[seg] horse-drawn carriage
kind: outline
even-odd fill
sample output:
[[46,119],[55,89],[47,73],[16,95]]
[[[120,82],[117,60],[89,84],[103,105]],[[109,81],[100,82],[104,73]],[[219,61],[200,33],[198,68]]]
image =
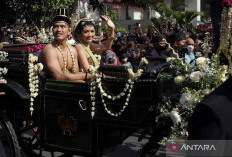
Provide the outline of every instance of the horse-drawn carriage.
[[[102,104],[100,91],[96,88],[95,104],[96,102],[94,119],[91,117],[92,99],[90,88],[90,82],[77,82],[59,81],[47,78],[43,73],[40,74],[39,95],[34,101],[34,110],[32,116],[29,110],[30,106],[30,95],[28,77],[28,52],[23,49],[34,45],[13,45],[5,46],[2,51],[8,52],[8,57],[9,61],[0,63],[0,66],[8,68],[8,74],[3,77],[7,80],[7,84],[0,86],[0,91],[4,91],[6,94],[0,97],[0,139],[5,152],[6,156],[15,157],[22,156],[22,151],[30,156],[42,156],[44,150],[52,152],[57,151],[67,154],[74,154],[86,156],[102,156],[103,150],[108,147],[120,143],[133,132],[139,128],[146,126],[153,108],[157,105],[160,93],[156,80],[158,72],[169,63],[164,63],[150,67],[146,66],[141,67],[143,70],[143,75],[134,83],[133,90],[128,105],[125,107],[125,97],[115,100],[106,100],[106,104]],[[121,77],[101,78],[105,90],[115,95],[121,92],[126,84],[127,80],[127,68],[123,67],[109,67],[105,66],[100,68],[103,74],[113,73]],[[117,113],[122,110],[123,106],[125,109],[120,116],[113,116],[107,112],[111,111]],[[37,153],[33,150],[38,150]]]

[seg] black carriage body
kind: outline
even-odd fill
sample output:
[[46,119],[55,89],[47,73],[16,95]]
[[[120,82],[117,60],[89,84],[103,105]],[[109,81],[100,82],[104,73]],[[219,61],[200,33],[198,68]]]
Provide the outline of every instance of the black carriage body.
[[[59,81],[48,79],[42,79],[42,84],[40,87],[39,97],[35,100],[33,116],[31,118],[29,110],[30,104],[28,84],[27,60],[28,54],[20,50],[6,50],[9,54],[9,62],[1,63],[1,66],[6,66],[9,70],[5,78],[9,80],[9,86],[3,89],[10,93],[1,98],[1,113],[7,113],[12,123],[18,137],[20,144],[25,144],[23,140],[18,136],[22,136],[21,122],[31,120],[35,122],[39,128],[36,134],[39,134],[38,139],[42,148],[50,150],[73,153],[73,154],[89,156],[101,156],[104,148],[115,145],[121,142],[138,128],[147,126],[149,117],[152,112],[149,110],[153,107],[156,106],[158,98],[157,88],[155,80],[157,73],[162,67],[153,68],[150,72],[144,74],[139,80],[135,82],[131,98],[130,99],[129,104],[123,113],[117,117],[113,117],[106,112],[100,98],[100,93],[97,89],[95,118],[91,119],[91,108],[90,83],[77,82]],[[102,83],[106,90],[114,95],[116,95],[122,91],[127,80],[126,78],[102,78]],[[115,101],[107,101],[107,107],[113,112],[119,112],[125,102],[125,98]]]
[[[92,132],[91,128],[90,105],[89,85],[72,82],[67,82],[51,80],[46,80],[45,88],[41,97],[41,103],[43,114],[42,126],[43,136],[43,141],[45,146],[54,149],[58,148],[62,151],[70,151],[79,152],[85,154],[91,154],[92,148]],[[79,104],[84,105],[80,106]]]
[[[120,116],[114,117],[108,114],[105,110],[101,100],[100,95],[96,95],[96,111],[94,119],[91,118],[91,106],[90,85],[86,83],[68,82],[50,80],[46,80],[45,88],[41,97],[41,103],[43,114],[43,139],[45,147],[48,147],[56,149],[58,148],[63,151],[73,151],[79,154],[88,155],[99,153],[97,150],[102,149],[107,146],[121,142],[131,133],[140,127],[144,126],[146,119],[150,112],[149,108],[155,104],[155,83],[147,80],[139,81],[135,83],[132,96],[128,106]],[[125,79],[120,80],[118,79],[105,79],[103,85],[107,87],[113,93],[120,93],[125,85]],[[117,101],[109,101],[107,104],[108,108],[113,112],[118,112],[123,106],[125,100]]]

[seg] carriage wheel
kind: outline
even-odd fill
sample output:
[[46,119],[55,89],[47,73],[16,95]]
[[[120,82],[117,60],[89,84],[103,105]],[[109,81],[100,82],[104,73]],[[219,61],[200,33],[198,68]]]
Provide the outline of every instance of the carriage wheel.
[[41,126],[39,125],[38,114],[40,113],[35,113],[34,112],[33,117],[26,117],[26,121],[24,117],[24,120],[17,119],[16,121],[17,125],[22,126],[18,129],[17,133],[19,142],[22,149],[24,153],[28,155],[30,157],[45,157],[48,155],[46,154],[51,154],[52,157],[54,157],[54,153],[53,151],[44,149],[41,143],[40,137],[41,135]]
[[5,121],[2,119],[0,119],[0,156],[9,157],[20,157],[21,155],[21,149],[17,140],[17,137],[14,130],[12,125],[10,121]]
[[[22,115],[22,112],[18,114],[16,114],[15,113],[16,117],[15,123],[17,127],[16,131],[19,143],[24,153],[31,157],[32,156],[41,156],[39,151],[42,150],[40,138],[40,126],[37,124],[39,123],[37,117],[35,116],[31,117],[25,113],[26,114]],[[39,113],[34,113],[34,115],[37,115]],[[20,119],[21,118],[23,119]]]

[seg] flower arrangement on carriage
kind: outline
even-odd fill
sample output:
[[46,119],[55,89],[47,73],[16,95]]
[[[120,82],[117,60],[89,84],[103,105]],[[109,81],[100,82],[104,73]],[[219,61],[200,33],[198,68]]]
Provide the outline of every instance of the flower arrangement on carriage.
[[[170,117],[173,123],[170,134],[166,137],[163,138],[160,142],[161,145],[165,145],[168,141],[172,141],[186,139],[188,138],[188,133],[187,129],[189,121],[197,104],[200,102],[208,95],[228,79],[230,73],[232,73],[231,66],[232,65],[231,58],[231,23],[231,10],[232,5],[231,0],[223,0],[222,3],[223,9],[221,17],[220,40],[220,45],[215,54],[210,54],[211,52],[210,48],[208,44],[208,33],[205,34],[204,43],[202,46],[204,57],[201,53],[197,52],[196,66],[190,66],[183,63],[182,60],[169,58],[167,59],[172,62],[168,70],[163,69],[160,73],[158,77],[161,87],[166,83],[168,87],[165,92],[161,93],[161,100],[158,104],[157,111],[158,109],[158,115],[155,119],[156,123],[162,120],[163,117]],[[222,65],[220,62],[220,56],[223,55],[227,58],[228,65]],[[209,55],[213,56],[210,58],[208,58]]]
[[214,57],[211,59],[202,56],[196,59],[196,66],[194,67],[184,64],[181,60],[177,59],[172,60],[170,66],[168,70],[164,70],[159,74],[158,78],[161,82],[161,86],[166,83],[168,84],[168,88],[172,87],[172,90],[167,90],[161,94],[161,100],[158,104],[157,109],[159,113],[155,120],[157,122],[164,117],[170,117],[174,125],[171,128],[171,132],[168,137],[164,137],[162,141],[159,142],[164,145],[168,142],[166,141],[181,139],[187,139],[188,135],[187,126],[195,107],[203,98],[209,94],[222,83],[228,78],[228,67],[225,65],[221,65],[217,67],[214,62]]

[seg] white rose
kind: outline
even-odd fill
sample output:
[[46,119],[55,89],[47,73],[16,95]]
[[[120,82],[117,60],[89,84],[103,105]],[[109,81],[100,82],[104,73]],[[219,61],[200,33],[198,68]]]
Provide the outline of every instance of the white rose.
[[222,68],[223,70],[227,70],[228,69],[228,65],[223,65]]
[[198,57],[202,56],[201,52],[196,52],[196,56]]
[[180,76],[176,76],[174,79],[174,80],[176,84],[180,84],[185,81],[185,77],[181,75]]
[[199,82],[200,79],[203,75],[203,73],[199,71],[195,71],[197,72],[192,72],[189,77],[190,78],[192,82]]
[[201,67],[205,65],[207,60],[205,57],[200,57],[196,59],[196,62],[197,66]]
[[181,118],[178,112],[174,110],[175,111],[171,111],[170,116],[174,124],[179,124],[177,123],[181,122]]
[[205,89],[203,91],[202,89],[202,93],[205,95],[207,95],[212,91],[209,89]]
[[182,105],[183,110],[185,108],[189,108],[190,106],[194,101],[194,96],[190,93],[183,93],[179,101],[181,103],[179,104],[183,104]]
[[225,76],[221,77],[220,81],[221,80],[223,82],[224,82],[228,79],[226,78],[228,77]]

